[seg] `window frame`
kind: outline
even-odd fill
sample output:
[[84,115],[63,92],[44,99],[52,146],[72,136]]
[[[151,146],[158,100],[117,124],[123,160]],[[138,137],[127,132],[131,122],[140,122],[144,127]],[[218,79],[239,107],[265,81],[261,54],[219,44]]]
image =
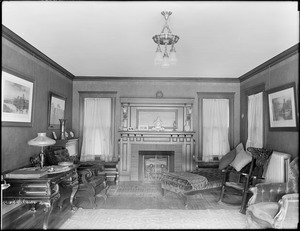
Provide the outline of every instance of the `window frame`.
[[112,152],[114,156],[117,149],[115,142],[115,133],[116,135],[115,126],[115,118],[116,112],[115,114],[116,108],[116,98],[117,92],[107,92],[103,91],[87,92],[79,91],[79,119],[80,123],[79,130],[79,137],[82,137],[79,141],[79,150],[81,150],[82,146],[83,138],[82,140],[83,135],[83,131],[84,111],[84,102],[85,98],[111,98],[111,102],[112,102],[111,106],[112,126],[112,132],[111,137],[113,145],[112,148],[113,148]]
[[202,161],[203,153],[203,118],[202,114],[203,108],[203,99],[228,99],[229,101],[229,141],[230,149],[233,149],[234,141],[234,97],[235,93],[233,92],[209,92],[201,93],[203,92],[199,92],[197,93],[198,97],[198,116],[199,132],[198,141],[199,139],[198,146],[198,160]]

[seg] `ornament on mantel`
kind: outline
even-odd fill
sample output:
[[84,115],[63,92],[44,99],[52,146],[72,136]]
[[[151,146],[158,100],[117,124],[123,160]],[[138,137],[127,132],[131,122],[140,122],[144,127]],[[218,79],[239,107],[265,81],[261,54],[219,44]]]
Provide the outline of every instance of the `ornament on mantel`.
[[160,90],[156,92],[156,97],[158,98],[162,98],[163,96],[163,92]]

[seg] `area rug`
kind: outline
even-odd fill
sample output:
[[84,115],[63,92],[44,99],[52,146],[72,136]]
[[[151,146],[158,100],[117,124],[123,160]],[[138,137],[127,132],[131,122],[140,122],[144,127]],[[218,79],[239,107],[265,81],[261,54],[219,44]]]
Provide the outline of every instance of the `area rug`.
[[98,209],[94,210],[90,209],[81,209],[81,208],[76,211],[74,215],[65,222],[59,229],[245,229],[247,224],[245,216],[237,211],[217,210],[160,210],[152,209],[140,210],[122,209],[116,210]]
[[140,197],[161,197],[162,195],[162,190],[160,184],[154,184],[156,183],[150,184],[144,184],[137,182],[127,182],[123,183],[121,182],[117,185],[111,185],[108,190],[107,193],[108,196],[128,196],[133,197],[131,196]]

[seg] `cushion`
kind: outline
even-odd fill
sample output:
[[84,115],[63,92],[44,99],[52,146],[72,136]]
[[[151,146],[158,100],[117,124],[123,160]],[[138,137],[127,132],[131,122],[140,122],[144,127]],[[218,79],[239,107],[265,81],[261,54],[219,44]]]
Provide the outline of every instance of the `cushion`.
[[219,163],[219,169],[221,170],[227,167],[234,159],[236,155],[236,149],[234,149],[232,150],[222,157]]
[[253,215],[258,218],[262,220],[266,221],[271,224],[273,224],[273,220],[275,216],[278,212],[280,208],[280,205],[276,202],[263,202],[255,204],[249,206],[247,209],[247,213],[252,212]]
[[245,166],[249,163],[251,162],[252,158],[252,156],[246,152],[246,151],[242,149],[239,153],[237,153],[235,158],[231,164],[230,162],[230,166],[232,166],[237,171],[239,171]]
[[244,150],[244,148],[243,143],[238,144],[235,148],[237,154],[238,153],[242,150]]

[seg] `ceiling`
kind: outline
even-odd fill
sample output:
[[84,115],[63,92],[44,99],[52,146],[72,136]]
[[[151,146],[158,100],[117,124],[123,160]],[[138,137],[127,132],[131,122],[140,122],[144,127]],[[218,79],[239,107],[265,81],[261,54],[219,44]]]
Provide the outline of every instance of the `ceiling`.
[[[71,73],[76,76],[135,77],[196,77],[237,78],[289,48],[299,43],[299,15],[297,1],[268,1],[264,2],[212,1],[207,2],[199,1],[97,1],[36,1],[30,2],[2,1],[2,24],[11,30]],[[172,11],[169,21],[169,25],[172,32],[180,37],[176,47],[178,63],[168,68],[162,68],[154,65],[154,60],[156,45],[151,38],[155,35],[160,33],[165,22],[160,11]]]

